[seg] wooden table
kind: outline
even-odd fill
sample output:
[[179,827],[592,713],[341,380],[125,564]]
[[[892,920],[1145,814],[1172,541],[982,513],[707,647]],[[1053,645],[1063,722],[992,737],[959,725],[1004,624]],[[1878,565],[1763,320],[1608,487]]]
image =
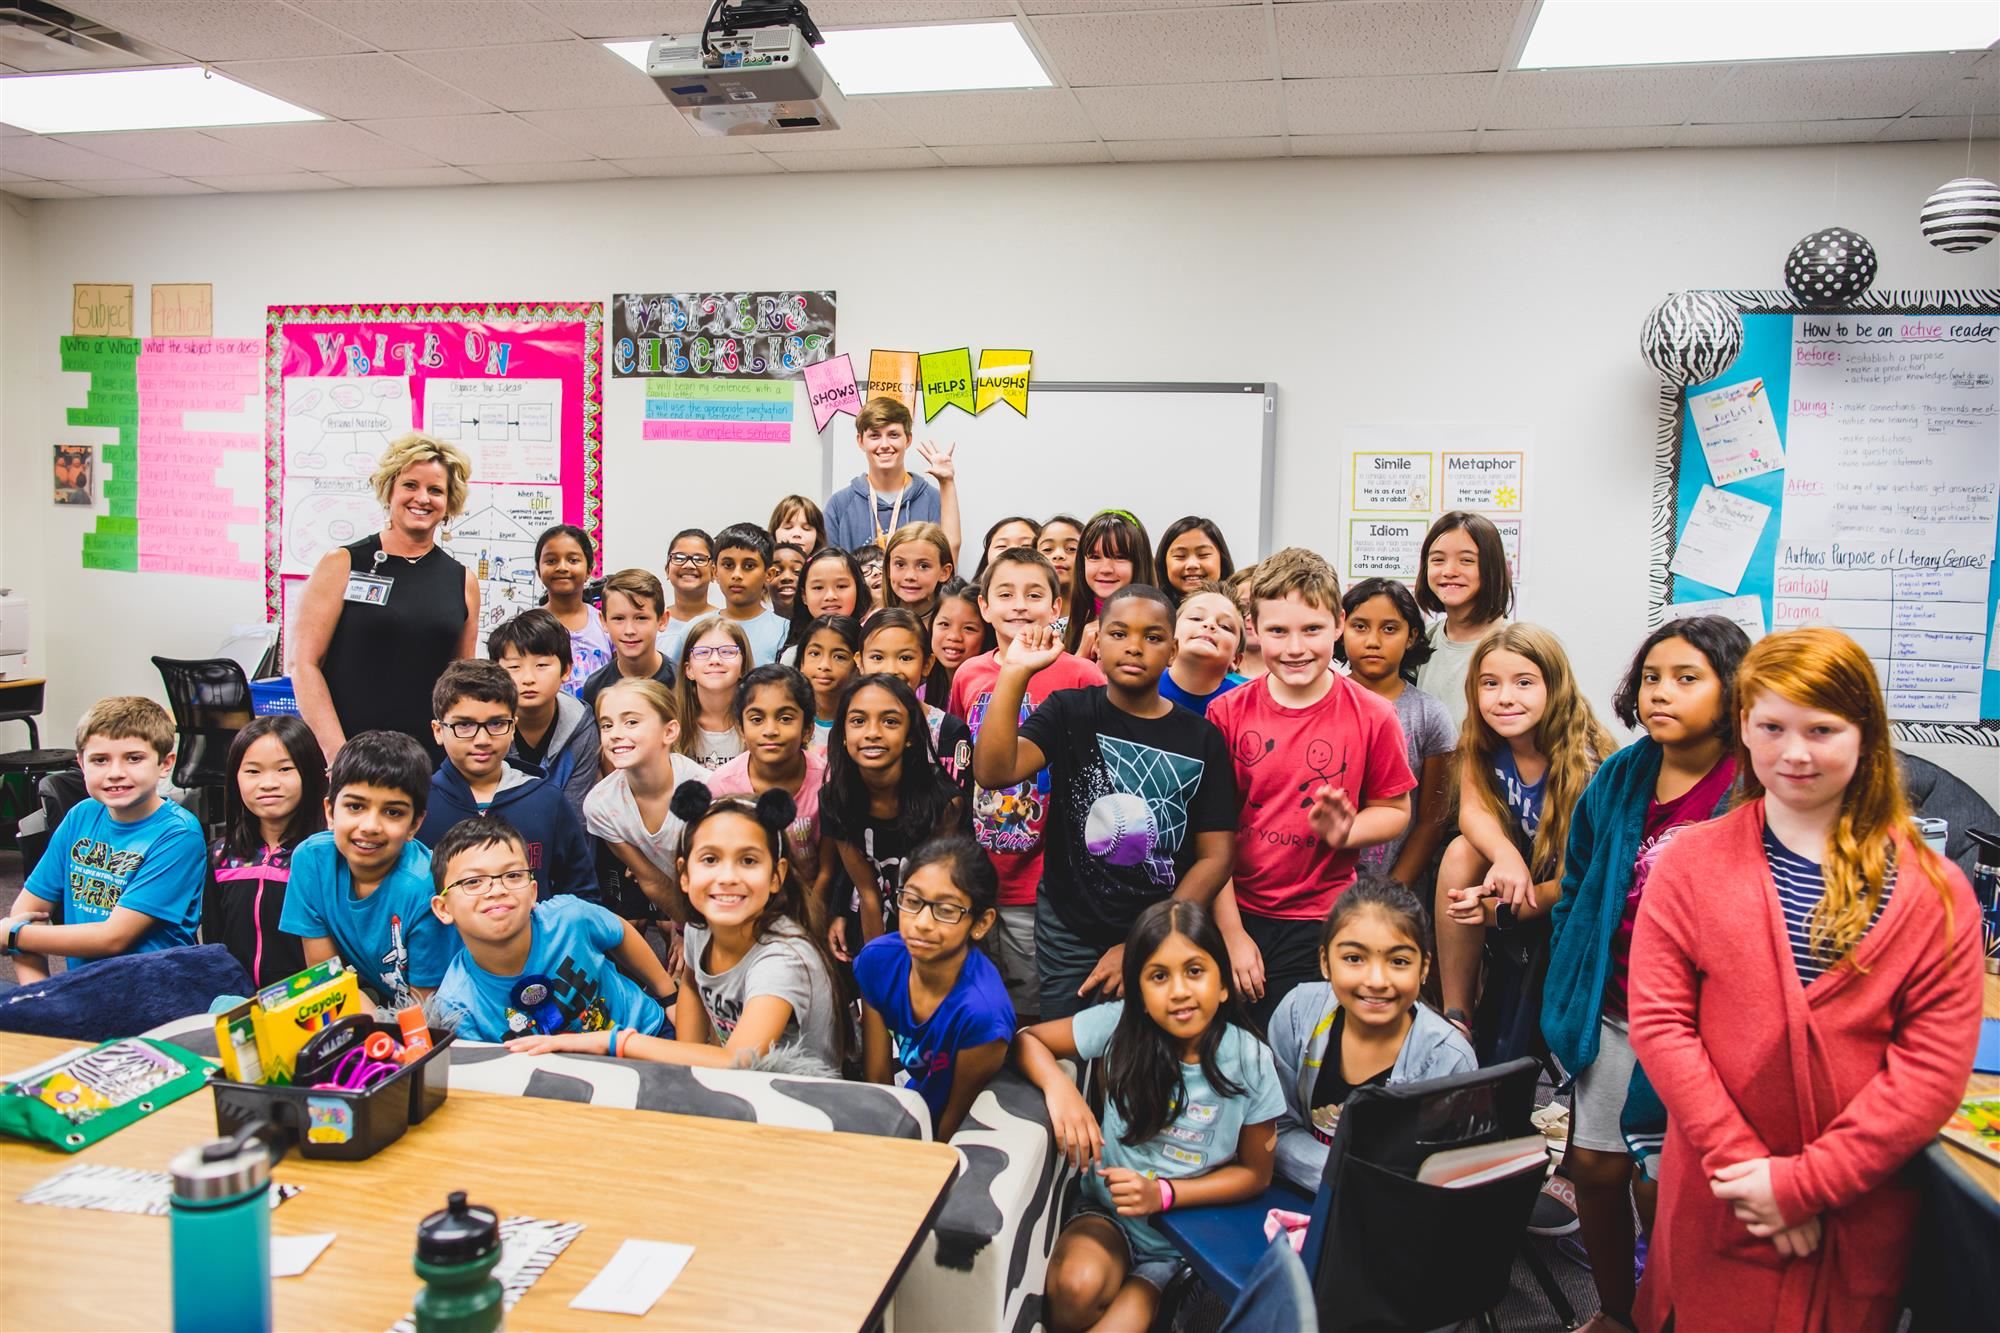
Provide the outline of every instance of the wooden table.
[[[274,1179],[305,1188],[273,1213],[273,1234],[338,1233],[305,1276],[274,1281],[277,1328],[385,1330],[408,1310],[420,1283],[410,1267],[417,1222],[458,1188],[499,1213],[586,1224],[584,1230],[514,1308],[508,1322],[516,1328],[861,1329],[877,1321],[933,1220],[956,1171],[957,1155],[948,1145],[455,1091],[438,1110],[389,1148],[364,1162],[305,1161],[293,1149],[273,1170]],[[169,1219],[20,1204],[18,1196],[75,1161],[164,1171],[175,1152],[216,1135],[212,1093],[203,1089],[72,1156],[10,1139],[0,1149],[0,1329],[163,1328],[170,1319]],[[694,1257],[646,1319],[570,1310],[568,1303],[628,1238],[692,1244]],[[0,1033],[0,1073],[26,1068],[78,1043]]]
[[[2000,1203],[2000,1164],[1940,1136],[1939,1142],[1947,1148],[1951,1161],[1996,1201]],[[1984,979],[1984,1016],[1990,1019],[2000,1019],[2000,976],[1988,974]],[[2000,1095],[2000,1076],[1973,1074],[1968,1085],[1968,1093]]]

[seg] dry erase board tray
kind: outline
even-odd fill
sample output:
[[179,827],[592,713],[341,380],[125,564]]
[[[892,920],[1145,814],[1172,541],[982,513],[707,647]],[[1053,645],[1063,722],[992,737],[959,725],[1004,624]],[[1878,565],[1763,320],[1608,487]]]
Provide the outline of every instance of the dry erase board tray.
[[440,1105],[447,1095],[450,1062],[446,1049],[454,1039],[454,1033],[434,1028],[429,1030],[433,1047],[423,1056],[371,1091],[356,1093],[281,1085],[248,1084],[219,1078],[212,1080],[219,1133],[230,1136],[248,1122],[262,1119],[272,1127],[267,1136],[276,1156],[293,1146],[307,1159],[361,1161],[399,1139],[410,1125],[419,1123]]

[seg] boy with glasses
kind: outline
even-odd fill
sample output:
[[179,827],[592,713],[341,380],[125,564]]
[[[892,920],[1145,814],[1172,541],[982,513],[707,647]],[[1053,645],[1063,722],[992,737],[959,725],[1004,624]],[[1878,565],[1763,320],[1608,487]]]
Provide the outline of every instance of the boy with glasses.
[[633,927],[602,907],[569,896],[537,904],[527,844],[521,833],[497,815],[484,815],[454,824],[439,840],[432,862],[434,889],[430,910],[437,921],[456,930],[462,949],[447,968],[433,1005],[462,1038],[493,1042],[536,1034],[603,1032],[606,1054],[615,1054],[628,1034],[672,1035],[660,999],[673,993],[673,981]]
[[489,660],[471,659],[450,663],[433,690],[433,735],[446,754],[432,778],[427,813],[415,837],[432,847],[458,822],[490,812],[504,816],[521,837],[528,866],[537,881],[540,898],[560,894],[595,895],[598,883],[593,857],[579,819],[557,785],[544,779],[538,771],[511,764],[508,757],[517,723],[518,693],[508,670]]

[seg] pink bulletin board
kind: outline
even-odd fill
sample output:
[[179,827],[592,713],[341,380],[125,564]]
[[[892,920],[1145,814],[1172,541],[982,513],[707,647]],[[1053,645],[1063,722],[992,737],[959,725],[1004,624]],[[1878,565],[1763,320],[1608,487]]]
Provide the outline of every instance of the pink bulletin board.
[[596,302],[471,305],[275,306],[267,308],[265,581],[266,613],[274,621],[283,617],[285,582],[304,576],[323,553],[379,530],[382,517],[367,479],[386,444],[413,428],[458,445],[473,462],[471,493],[465,512],[449,525],[445,543],[455,558],[475,569],[481,583],[481,633],[534,602],[532,547],[541,530],[560,521],[582,526],[601,548],[602,306]]

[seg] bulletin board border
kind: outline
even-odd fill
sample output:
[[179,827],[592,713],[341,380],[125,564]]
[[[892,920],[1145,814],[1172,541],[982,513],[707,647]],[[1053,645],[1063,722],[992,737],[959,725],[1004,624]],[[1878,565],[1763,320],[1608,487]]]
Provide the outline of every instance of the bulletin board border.
[[602,543],[602,466],[604,306],[594,302],[467,303],[351,305],[274,305],[267,307],[266,348],[266,493],[264,590],[266,623],[280,624],[283,599],[280,550],[283,455],[283,378],[285,330],[291,327],[372,323],[582,323],[584,327],[583,370],[583,527],[600,550]]
[[[1672,601],[1673,576],[1669,568],[1677,546],[1676,504],[1682,469],[1682,414],[1686,406],[1687,388],[1662,382],[1658,392],[1651,502],[1651,554],[1648,583],[1648,626],[1657,629]],[[1873,291],[1835,310],[1818,310],[1803,305],[1789,291],[1770,289],[1707,289],[1705,294],[1718,298],[1743,315],[1829,315],[1865,311],[1900,314],[2000,316],[2000,288]],[[1988,718],[1976,723],[1891,723],[1895,739],[1908,742],[1955,744],[2000,748],[2000,718]]]

